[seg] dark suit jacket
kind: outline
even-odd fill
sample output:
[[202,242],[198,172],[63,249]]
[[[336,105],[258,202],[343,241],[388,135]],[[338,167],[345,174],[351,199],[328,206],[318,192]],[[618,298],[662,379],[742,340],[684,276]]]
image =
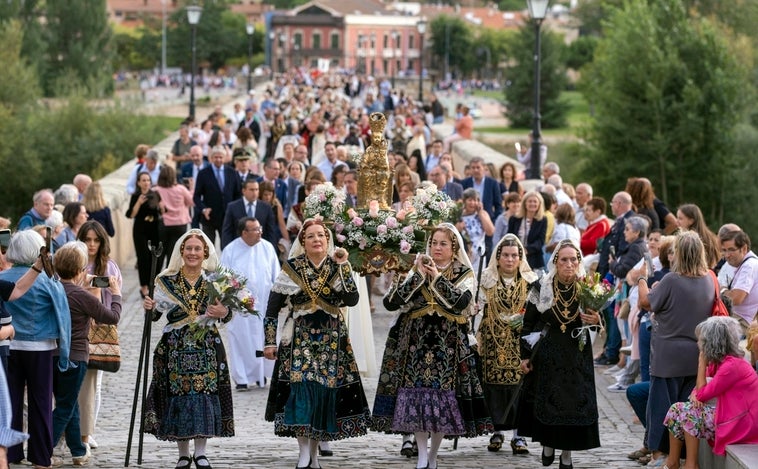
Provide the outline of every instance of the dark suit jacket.
[[462,199],[463,187],[462,185],[455,182],[447,182],[444,187],[440,190],[449,196],[453,201],[457,201]]
[[[547,219],[543,217],[541,220],[533,220],[530,230],[527,236],[527,241],[524,246],[527,254],[527,262],[532,269],[544,268],[543,248],[545,244],[545,240],[547,231]],[[520,226],[523,219],[512,216],[508,222],[508,232],[518,236]]]
[[[221,230],[221,245],[222,249],[239,236],[237,232],[237,222],[242,218],[247,217],[246,208],[247,201],[243,198],[231,202],[227,207],[223,220],[223,226]],[[272,243],[275,247],[280,239],[279,232],[271,206],[267,203],[257,199],[256,204],[254,217],[258,220],[263,230],[262,238]]]
[[246,125],[244,118],[240,123],[237,130],[241,129],[241,128],[246,126],[250,129],[254,139],[257,143],[259,141],[261,134],[261,127],[256,118],[254,118],[249,125]]
[[[189,178],[193,177],[193,165],[194,165],[192,161],[187,161],[189,162],[184,162],[181,166],[179,174],[178,183],[184,184],[185,180]],[[205,168],[211,164],[203,160],[201,166],[201,170]]]
[[210,220],[206,220],[204,216],[200,215],[200,220],[203,225],[210,226],[216,229],[221,229],[227,205],[231,202],[241,197],[241,186],[239,178],[235,171],[225,166],[223,167],[224,181],[224,188],[222,192],[216,179],[214,170],[215,166],[210,165],[199,172],[195,186],[194,195],[195,210],[200,213],[205,208],[211,208]]
[[609,271],[609,265],[608,258],[611,251],[611,245],[614,249],[617,260],[628,248],[628,244],[625,240],[623,232],[626,219],[636,214],[631,210],[622,216],[616,219],[609,234],[604,239],[599,256],[597,270],[601,276],[605,276]]
[[[481,200],[483,207],[489,214],[492,220],[496,220],[499,215],[502,211],[502,198],[499,183],[491,177],[485,176],[484,179],[483,191],[481,195]],[[464,178],[461,184],[463,189],[472,188],[474,185],[473,177]]]

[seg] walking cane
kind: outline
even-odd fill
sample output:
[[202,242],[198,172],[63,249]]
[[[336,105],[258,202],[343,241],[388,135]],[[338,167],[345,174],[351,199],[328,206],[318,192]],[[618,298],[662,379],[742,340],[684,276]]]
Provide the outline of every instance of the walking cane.
[[[479,244],[477,247],[477,252],[480,256],[477,275],[477,287],[472,301],[478,304],[478,294],[479,294],[481,278],[485,256],[486,252],[483,244]],[[476,313],[471,318],[471,323],[470,325],[472,334],[475,334],[475,323]],[[458,445],[459,437],[455,436],[453,443],[453,450],[457,450]],[[477,364],[476,368],[479,369],[479,358],[475,357]],[[475,354],[478,355],[478,352]]]
[[[142,465],[142,453],[144,436],[143,429],[146,402],[147,384],[150,357],[149,354],[151,335],[151,326],[153,319],[153,312],[145,310],[143,330],[134,395],[133,400],[124,467],[128,467],[129,463],[135,420],[140,387],[141,378],[143,379],[140,422],[138,442],[138,449],[137,464]],[[156,247],[148,240],[148,248],[151,253],[151,270],[148,296],[153,299],[157,266],[157,262],[163,252],[163,247],[160,241]]]

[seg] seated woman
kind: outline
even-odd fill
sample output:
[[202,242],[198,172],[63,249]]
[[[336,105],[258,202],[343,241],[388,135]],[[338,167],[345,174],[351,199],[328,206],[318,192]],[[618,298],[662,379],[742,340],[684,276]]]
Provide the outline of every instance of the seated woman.
[[[663,468],[678,469],[682,444],[686,444],[686,458],[683,468],[698,468],[698,451],[699,439],[706,438],[713,446],[713,453],[724,456],[727,444],[758,444],[758,376],[748,362],[743,359],[744,352],[740,348],[741,329],[736,319],[729,317],[710,317],[695,328],[700,350],[696,386],[688,401],[674,403],[670,408],[663,423],[669,428],[670,453]],[[716,405],[707,402],[716,398]],[[713,376],[710,381],[706,382],[706,376]]]

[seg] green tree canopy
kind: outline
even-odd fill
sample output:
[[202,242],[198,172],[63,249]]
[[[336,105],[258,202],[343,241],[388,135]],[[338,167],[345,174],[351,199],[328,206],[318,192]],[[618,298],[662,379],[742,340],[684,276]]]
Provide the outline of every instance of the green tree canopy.
[[473,68],[476,59],[473,48],[473,35],[471,29],[461,18],[444,15],[439,15],[430,22],[429,29],[431,40],[430,46],[436,67],[440,72],[444,72],[444,65],[447,54],[450,71],[458,75],[470,72]]
[[[532,124],[534,104],[533,98],[534,76],[534,66],[533,55],[535,40],[534,24],[530,22],[520,28],[508,46],[511,53],[511,65],[506,71],[507,86],[505,88],[506,114],[513,128],[529,128]],[[562,37],[543,26],[541,32],[541,62],[540,103],[541,123],[544,128],[565,127],[568,105],[559,98],[567,83],[565,68],[565,47]]]
[[726,194],[734,189],[729,182],[735,171],[744,165],[746,156],[735,153],[734,137],[736,125],[743,119],[751,88],[741,59],[733,54],[724,38],[710,21],[691,17],[680,0],[656,0],[655,2],[631,1],[613,11],[604,29],[604,38],[598,43],[594,63],[585,70],[582,86],[588,100],[594,105],[595,117],[589,136],[588,158],[584,173],[600,193],[612,193],[623,187],[629,176],[646,176],[654,183],[658,196],[668,203],[694,202],[700,206],[707,220],[716,223],[722,220]]

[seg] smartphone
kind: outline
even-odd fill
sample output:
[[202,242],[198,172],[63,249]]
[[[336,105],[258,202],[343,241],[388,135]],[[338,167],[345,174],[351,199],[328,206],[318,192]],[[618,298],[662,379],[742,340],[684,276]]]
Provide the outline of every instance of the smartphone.
[[109,277],[105,276],[97,276],[92,278],[91,282],[91,286],[93,287],[100,288],[108,288],[110,284]]
[[615,246],[610,246],[609,250],[610,252],[611,257],[614,259],[616,258],[616,251]]
[[51,253],[52,245],[52,228],[48,226],[48,227],[45,228],[46,235],[45,236],[45,245],[47,252],[47,253]]
[[0,246],[4,249],[8,247],[9,245],[10,240],[11,236],[11,230],[9,229],[2,229],[4,230],[0,230]]

